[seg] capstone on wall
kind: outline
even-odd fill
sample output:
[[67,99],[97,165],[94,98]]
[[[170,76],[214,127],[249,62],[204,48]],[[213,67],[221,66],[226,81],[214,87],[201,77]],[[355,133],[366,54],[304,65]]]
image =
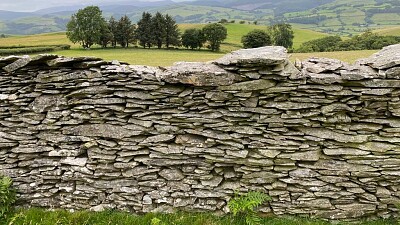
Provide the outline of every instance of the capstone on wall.
[[332,59],[313,58],[303,62],[290,63],[285,49],[278,47],[265,47],[234,52],[210,63],[180,63],[168,68],[126,65],[116,62],[106,62],[92,57],[68,58],[51,55],[42,55],[31,58],[12,56],[0,59],[1,72],[0,80],[0,171],[13,178],[19,194],[19,204],[55,208],[100,210],[110,208],[139,212],[184,210],[228,212],[227,202],[236,192],[261,191],[271,196],[273,201],[261,207],[260,211],[281,214],[309,215],[332,219],[353,218],[368,216],[388,217],[395,214],[400,195],[400,44],[383,49],[380,53],[351,65]]

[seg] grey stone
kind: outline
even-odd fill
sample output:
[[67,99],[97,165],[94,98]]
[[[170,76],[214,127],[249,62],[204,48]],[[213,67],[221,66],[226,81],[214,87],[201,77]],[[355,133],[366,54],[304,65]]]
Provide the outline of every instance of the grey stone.
[[160,170],[159,175],[162,177],[167,180],[172,181],[176,181],[181,180],[185,177],[184,176],[180,170],[176,169],[165,169],[161,171]]
[[175,137],[174,135],[164,134],[159,134],[161,135],[152,136],[145,139],[142,143],[153,143],[164,142],[169,141],[174,139]]
[[238,83],[233,84],[228,86],[221,86],[220,85],[219,90],[228,91],[248,91],[259,90],[263,90],[267,89],[271,87],[274,87],[276,83],[275,82],[270,80],[261,79],[259,80],[249,81]]
[[223,178],[223,177],[218,176],[214,176],[212,179],[208,180],[201,180],[202,185],[206,186],[215,187],[216,187],[222,182]]
[[232,84],[236,81],[241,79],[239,76],[222,69],[216,65],[205,63],[200,63],[180,62],[171,67],[167,68],[167,71],[160,75],[160,79],[166,82],[171,83],[175,83],[190,84],[196,86],[213,86],[228,85]]
[[324,115],[334,112],[339,112],[343,111],[348,112],[354,112],[355,110],[347,105],[345,104],[339,103],[335,103],[330,105],[324,106],[321,109],[321,110]]
[[374,54],[368,58],[360,60],[356,63],[370,66],[373,68],[380,69],[385,69],[400,65],[400,56],[399,54],[400,44],[395,44],[397,45],[393,45],[385,47],[380,51],[379,52]]
[[32,59],[28,56],[24,56],[20,58],[12,63],[7,65],[8,66],[3,67],[3,71],[4,70],[9,73],[13,72],[19,69],[24,67],[30,63]]
[[66,106],[67,104],[67,99],[60,95],[42,95],[35,98],[31,105],[32,110],[37,113],[40,113],[52,110],[53,109],[58,109],[59,107]]
[[66,158],[61,160],[60,162],[61,164],[65,164],[73,166],[77,166],[84,167],[86,164],[88,159],[86,158],[80,158],[68,157]]
[[327,149],[323,149],[324,154],[332,156],[343,155],[350,155],[359,156],[366,155],[370,154],[370,152],[352,148],[325,148]]
[[352,143],[350,142],[358,143],[362,143],[367,141],[368,139],[368,135],[357,135],[357,136],[338,133],[332,130],[324,128],[299,128],[299,130],[307,135],[313,136],[316,137],[323,139],[329,139],[344,143]]
[[130,137],[138,134],[137,132],[133,131],[130,130],[121,126],[108,124],[95,124],[91,125],[82,125],[71,127],[67,127],[63,128],[63,134],[68,134],[77,136],[98,137],[121,139],[126,137]]
[[388,79],[400,79],[400,67],[394,67],[392,68],[391,68],[385,71],[385,74]]
[[308,72],[318,74],[328,72],[332,72],[338,70],[344,66],[344,63],[339,60],[326,58],[318,58],[314,57],[312,58],[311,58],[306,61],[302,62],[303,66],[303,70],[307,71]]
[[233,53],[228,54],[212,63],[219,65],[227,66],[231,65],[246,66],[252,65],[259,66],[266,66],[284,64],[287,62],[288,58],[287,51],[285,48],[277,46],[268,46],[264,47],[249,49],[244,49],[232,52]]

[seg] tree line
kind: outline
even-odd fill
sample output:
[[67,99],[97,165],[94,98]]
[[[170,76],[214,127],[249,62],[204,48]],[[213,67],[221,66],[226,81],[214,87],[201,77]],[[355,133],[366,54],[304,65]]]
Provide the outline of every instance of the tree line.
[[338,36],[330,36],[317,39],[305,42],[295,51],[300,52],[321,52],[340,51],[363,50],[367,50],[380,49],[386,46],[395,44],[400,43],[400,36],[382,36],[372,32],[371,30],[368,30],[363,33],[355,36],[349,39],[344,40]]
[[102,46],[103,48],[120,46],[126,48],[131,44],[135,45],[138,44],[144,48],[150,48],[154,46],[158,48],[176,46],[184,46],[191,49],[200,48],[208,43],[207,47],[214,51],[219,51],[221,42],[227,38],[227,29],[220,24],[209,24],[201,29],[190,29],[185,31],[182,36],[175,20],[168,14],[164,15],[158,12],[154,15],[144,11],[141,18],[135,25],[126,15],[117,20],[113,16],[107,21],[102,15],[102,11],[96,6],[89,6],[75,13],[71,18],[67,25],[67,37],[74,43],[79,43],[84,48],[89,48],[95,44]]
[[290,24],[280,23],[269,26],[267,30],[256,29],[243,36],[241,40],[244,48],[253,48],[271,45],[282,46],[290,50],[292,49],[293,45],[294,33]]

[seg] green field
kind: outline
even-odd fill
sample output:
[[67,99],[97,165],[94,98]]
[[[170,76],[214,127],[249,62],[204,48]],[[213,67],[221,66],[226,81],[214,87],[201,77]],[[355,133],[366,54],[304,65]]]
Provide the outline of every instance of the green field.
[[[228,37],[221,47],[221,52],[212,52],[205,49],[192,51],[184,49],[175,50],[155,49],[143,49],[139,47],[124,49],[120,48],[114,49],[110,48],[106,49],[95,47],[90,50],[84,50],[77,44],[71,43],[63,32],[23,36],[16,36],[0,39],[0,46],[14,46],[41,45],[45,44],[50,45],[63,44],[67,44],[71,45],[71,50],[67,50],[52,52],[52,54],[56,54],[73,57],[80,56],[93,56],[102,58],[106,60],[114,60],[114,59],[132,64],[148,65],[153,66],[169,66],[178,61],[191,61],[202,62],[214,60],[233,50],[241,49],[241,37],[245,34],[254,29],[260,29],[267,30],[266,26],[259,25],[239,24],[226,24],[228,32]],[[368,56],[377,51],[355,51],[351,52],[308,53],[298,53],[292,54],[291,59],[293,60],[297,58],[303,60],[312,56],[333,58],[352,63],[357,59]],[[298,47],[303,42],[326,36],[326,34],[298,28],[294,26],[295,37],[293,46]],[[190,28],[201,28],[204,24],[181,24],[179,29],[184,30]],[[380,31],[381,32],[400,32],[400,28],[397,30],[393,28],[392,30]]]
[[56,54],[61,55],[72,57],[83,56],[93,56],[102,58],[105,60],[109,61],[117,59],[117,60],[128,63],[134,65],[164,66],[169,66],[176,62],[180,61],[199,62],[204,62],[214,60],[223,56],[225,53],[216,53],[209,51],[204,50],[198,51],[181,50],[149,49],[136,48],[122,49],[113,49],[94,49],[90,50],[76,49],[52,52],[52,54]]
[[321,57],[337,59],[349,63],[353,63],[359,59],[368,57],[373,54],[379,51],[380,50],[362,50],[358,51],[348,51],[328,52],[322,52],[302,53],[295,53],[291,54],[290,59],[292,61],[298,59],[302,61],[309,58],[314,57]]
[[393,26],[395,27],[391,27],[382,29],[375,30],[374,32],[378,33],[380,35],[385,35],[400,36],[400,26]]

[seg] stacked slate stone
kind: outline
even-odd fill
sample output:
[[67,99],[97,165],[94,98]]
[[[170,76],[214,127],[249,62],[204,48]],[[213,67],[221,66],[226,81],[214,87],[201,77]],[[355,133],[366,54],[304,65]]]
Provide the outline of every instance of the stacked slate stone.
[[111,208],[136,212],[170,212],[178,210],[210,211],[220,213],[228,212],[227,203],[237,190],[243,193],[253,190],[264,192],[274,199],[259,209],[264,212],[317,216],[332,219],[347,219],[369,216],[387,217],[395,214],[400,194],[400,99],[398,95],[400,91],[400,46],[396,44],[375,55],[352,66],[333,59],[313,58],[295,65],[289,62],[285,49],[280,47],[267,47],[233,52],[212,63],[179,63],[167,68],[129,65],[87,57],[68,58],[51,55],[0,58],[0,65],[3,69],[0,75],[0,171],[12,177],[19,194],[19,204],[55,208],[100,210]]

